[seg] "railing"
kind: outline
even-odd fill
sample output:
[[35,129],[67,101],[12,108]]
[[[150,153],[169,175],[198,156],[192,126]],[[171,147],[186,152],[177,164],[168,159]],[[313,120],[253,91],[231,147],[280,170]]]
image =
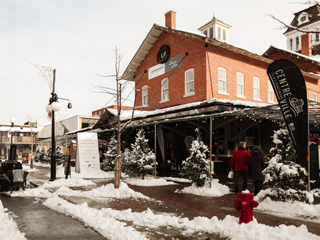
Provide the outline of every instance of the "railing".
[[[33,138],[29,137],[23,137],[13,136],[12,142],[14,143],[12,144],[33,144],[31,143],[35,144],[35,140],[34,142]],[[0,144],[11,144],[11,138],[10,138],[6,136],[1,136],[0,139]]]

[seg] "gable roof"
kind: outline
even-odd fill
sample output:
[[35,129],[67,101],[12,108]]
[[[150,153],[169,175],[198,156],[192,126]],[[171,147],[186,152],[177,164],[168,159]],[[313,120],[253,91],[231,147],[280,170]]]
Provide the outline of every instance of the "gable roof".
[[[315,5],[308,8],[300,11],[296,13],[294,13],[295,16],[290,25],[294,27],[298,27],[301,28],[310,24],[316,22],[320,20],[320,6],[319,4],[315,4]],[[305,12],[309,15],[308,16],[309,21],[298,26],[298,19],[301,13],[302,13]],[[297,30],[294,28],[290,28],[290,27],[283,33],[285,34],[292,31]]]
[[[298,59],[299,58],[304,60],[309,64],[315,64],[318,66],[320,66],[320,60],[310,57],[304,55],[293,51],[281,49],[273,46],[270,46],[265,52],[263,55],[264,56],[267,58],[268,58],[272,55],[277,52],[281,52],[289,55],[294,57]],[[309,77],[319,79],[320,76],[318,74],[301,70],[302,74]]]
[[243,49],[215,39],[209,38],[205,36],[192,33],[184,31],[173,29],[154,24],[137,51],[124,72],[121,79],[132,81],[134,81],[134,77],[137,70],[142,63],[149,52],[159,38],[162,33],[167,32],[201,40],[205,43],[211,44],[245,56],[264,62],[269,64],[273,61],[260,55]]

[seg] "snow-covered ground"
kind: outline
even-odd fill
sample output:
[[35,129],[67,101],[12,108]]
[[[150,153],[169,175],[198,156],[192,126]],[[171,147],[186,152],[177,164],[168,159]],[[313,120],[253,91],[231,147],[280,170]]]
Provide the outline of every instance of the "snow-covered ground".
[[[138,192],[133,191],[126,183],[147,186],[152,186],[156,187],[160,185],[171,184],[176,184],[171,181],[179,181],[176,179],[169,179],[148,177],[144,180],[138,179],[126,179],[121,184],[119,189],[114,189],[113,184],[95,188],[87,191],[73,190],[69,187],[78,186],[93,186],[96,184],[89,180],[84,180],[79,174],[76,178],[73,174],[71,179],[62,179],[52,182],[47,182],[37,188],[13,192],[11,197],[23,197],[30,196],[45,199],[43,203],[47,207],[75,218],[99,232],[103,236],[110,239],[148,239],[148,236],[142,231],[136,228],[144,228],[148,231],[161,231],[160,228],[174,229],[186,238],[192,234],[213,234],[230,239],[252,239],[256,240],[261,239],[271,239],[275,240],[292,239],[320,239],[320,237],[308,232],[307,226],[301,225],[300,227],[281,225],[273,227],[258,223],[256,219],[248,224],[238,224],[238,218],[228,215],[224,219],[220,220],[216,217],[209,218],[205,217],[197,217],[191,220],[185,217],[181,217],[171,214],[154,212],[149,209],[143,212],[134,212],[130,209],[122,211],[116,210],[109,208],[97,209],[89,207],[87,203],[77,205],[64,200],[62,196],[78,196],[95,199],[103,199],[106,201],[117,198],[151,199]],[[309,204],[297,202],[293,203],[284,203],[274,202],[268,199],[258,205],[255,211],[260,211],[292,218],[301,218],[320,223],[320,205]],[[211,188],[206,187],[198,188],[193,185],[187,188],[177,191],[177,194],[191,193],[209,197],[221,196],[229,193],[229,188],[215,180],[211,184]],[[24,239],[12,219],[11,219],[0,204],[0,219],[6,218],[5,222],[10,224],[11,234],[18,236],[10,239]],[[10,226],[2,225],[0,231],[6,231]],[[55,189],[54,193],[51,189]]]

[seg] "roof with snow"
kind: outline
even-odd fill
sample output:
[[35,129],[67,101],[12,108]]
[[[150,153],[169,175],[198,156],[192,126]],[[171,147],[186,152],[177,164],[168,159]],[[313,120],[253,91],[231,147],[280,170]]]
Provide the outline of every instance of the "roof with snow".
[[[191,103],[157,110],[144,112],[136,115],[133,119],[127,118],[120,119],[123,125],[126,122],[130,121],[129,127],[144,126],[165,123],[184,121],[196,119],[215,118],[227,117],[243,119],[246,118],[255,121],[269,120],[270,121],[279,123],[283,123],[283,117],[278,104],[270,105],[252,102],[223,100],[214,98],[213,99],[200,102]],[[309,109],[309,118],[310,126],[316,127],[320,127],[320,116],[319,112],[320,108],[320,103],[315,101],[310,100],[308,101]],[[106,132],[114,130],[110,121],[110,119],[107,119],[108,122],[104,123],[102,118],[101,120],[100,126],[97,125],[93,128],[101,128],[100,132]]]
[[212,39],[205,36],[183,31],[165,27],[155,24],[154,24],[137,51],[129,64],[124,72],[122,78],[126,80],[134,81],[134,76],[137,70],[155,43],[163,32],[167,32],[185,36],[188,37],[197,39],[202,40],[206,43],[214,45],[245,56],[258,60],[265,62],[269,64],[273,61],[260,55],[229,44],[224,42],[222,42],[216,39]]

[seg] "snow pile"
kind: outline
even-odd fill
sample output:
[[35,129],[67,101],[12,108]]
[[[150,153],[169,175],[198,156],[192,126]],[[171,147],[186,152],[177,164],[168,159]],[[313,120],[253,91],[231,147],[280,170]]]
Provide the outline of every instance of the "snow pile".
[[148,197],[138,192],[136,192],[129,188],[127,184],[125,183],[121,183],[119,188],[117,189],[114,188],[114,184],[108,184],[92,190],[88,191],[75,191],[70,189],[66,187],[60,187],[56,192],[57,194],[67,196],[72,196],[85,197],[90,199],[103,198],[117,198],[121,199],[126,198],[136,198],[149,199]]
[[150,229],[157,229],[161,227],[173,228],[180,231],[183,235],[188,236],[195,233],[201,232],[205,232],[209,234],[215,234],[224,238],[242,240],[252,239],[259,240],[269,239],[278,240],[288,239],[288,235],[293,240],[307,239],[312,240],[320,239],[319,237],[308,232],[307,228],[303,225],[299,227],[282,225],[276,227],[272,227],[259,223],[255,220],[247,224],[238,224],[238,218],[230,216],[226,216],[222,221],[215,217],[210,218],[202,217],[197,217],[192,220],[164,214],[155,214],[149,209],[141,213],[133,212],[129,209],[124,211],[120,211],[106,208],[99,210],[88,207],[86,203],[79,205],[75,205],[56,196],[45,201],[44,205],[50,208],[65,214],[70,215],[78,219],[94,229],[107,238],[114,239],[147,239],[143,233],[137,231],[131,226],[127,226],[122,221],[128,221],[132,222],[134,226],[144,226]]
[[138,232],[131,226],[126,226],[126,223],[121,222],[117,221],[113,218],[106,215],[100,210],[94,209],[88,207],[87,202],[80,205],[75,205],[66,201],[62,199],[57,196],[55,196],[42,203],[46,206],[54,210],[67,215],[71,215],[72,217],[77,219],[84,223],[88,226],[95,230],[108,239],[120,240],[125,239],[139,239],[143,240],[148,239]]
[[[114,176],[114,172],[105,172],[101,170],[92,172],[92,174],[88,175],[87,173],[85,174],[80,172],[80,173],[75,172],[75,167],[71,167],[71,178],[90,178],[94,179],[109,178],[113,178]],[[56,173],[56,177],[59,178],[65,178],[65,171],[63,166],[61,165],[59,165]],[[46,175],[49,177],[50,174]]]
[[95,183],[89,180],[85,180],[81,178],[70,178],[66,179],[58,179],[54,181],[49,181],[43,184],[42,187],[47,188],[54,188],[63,186],[67,187],[74,186],[72,187],[83,186],[96,185]]
[[123,180],[128,184],[142,186],[154,186],[171,185],[176,185],[177,183],[172,182],[165,180],[167,179],[161,178],[155,178],[151,176],[148,176],[144,178],[146,179],[136,178],[128,178]]
[[213,197],[217,197],[225,195],[230,193],[229,188],[228,186],[221,184],[220,184],[218,179],[213,179],[211,182],[211,188],[208,182],[204,187],[197,187],[195,183],[194,183],[189,187],[184,188],[181,190],[177,190],[174,192],[179,193],[185,193],[203,196]]
[[0,228],[0,235],[2,240],[13,240],[11,239],[18,240],[25,240],[25,234],[20,232],[17,227],[17,225],[13,220],[8,214],[6,211],[8,210],[4,208],[2,203],[0,200],[0,223],[1,221]]
[[320,222],[320,205],[316,205],[299,202],[298,201],[292,202],[277,202],[273,201],[269,198],[266,198],[264,201],[260,202],[258,208],[257,206],[257,210],[283,216],[290,218],[294,218],[292,217],[299,218],[309,218],[314,220]]

